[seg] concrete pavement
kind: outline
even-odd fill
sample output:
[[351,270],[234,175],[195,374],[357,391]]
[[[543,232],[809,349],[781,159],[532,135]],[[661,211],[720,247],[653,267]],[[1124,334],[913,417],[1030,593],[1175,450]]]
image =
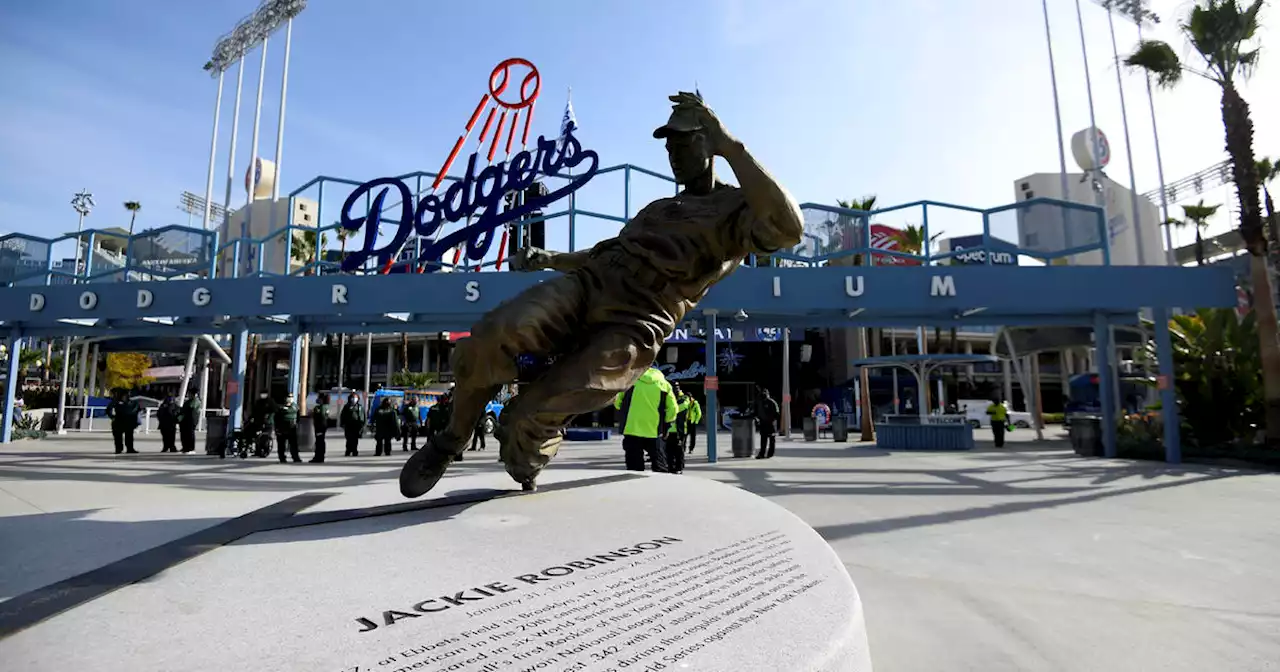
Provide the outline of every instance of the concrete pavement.
[[[864,599],[873,658],[877,670],[1268,670],[1280,660],[1280,530],[1273,511],[1280,498],[1280,475],[1236,469],[1081,459],[1067,451],[1059,436],[1037,445],[1031,432],[1018,431],[1003,451],[984,446],[971,453],[886,453],[862,446],[780,441],[774,460],[726,459],[713,466],[692,458],[685,474],[735,484],[791,510],[821,533],[843,560]],[[140,440],[141,455],[114,456],[108,440],[54,439],[0,448],[0,599],[39,587],[302,491],[353,490],[367,484],[393,485],[402,458],[373,458],[371,440],[358,458],[332,457],[324,466],[158,453],[158,441]],[[566,444],[546,479],[621,468],[621,448],[614,442]],[[493,451],[471,454],[445,477],[484,481],[494,487],[510,486]]]

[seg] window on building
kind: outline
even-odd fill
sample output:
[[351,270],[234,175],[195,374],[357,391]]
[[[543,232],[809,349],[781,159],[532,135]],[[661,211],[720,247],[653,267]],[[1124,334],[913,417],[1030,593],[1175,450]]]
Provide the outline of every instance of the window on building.
[[1035,192],[1033,191],[1025,191],[1024,194],[1024,200],[1030,200],[1034,198],[1035,196]]

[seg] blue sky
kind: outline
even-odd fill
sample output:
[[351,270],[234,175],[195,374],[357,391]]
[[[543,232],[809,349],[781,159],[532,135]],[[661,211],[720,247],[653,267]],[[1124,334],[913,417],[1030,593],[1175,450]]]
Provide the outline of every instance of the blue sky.
[[[435,170],[475,105],[491,68],[507,56],[522,56],[538,64],[544,84],[533,131],[555,135],[570,86],[584,144],[600,153],[603,165],[630,163],[665,171],[665,152],[649,134],[668,114],[667,94],[697,85],[727,125],[803,201],[823,202],[874,193],[886,204],[924,198],[990,207],[1015,200],[1013,181],[1024,174],[1058,169],[1040,1],[1033,0],[895,1],[653,0],[637,3],[578,0],[455,2],[313,0],[294,25],[282,175],[285,192],[320,174],[365,179],[417,170]],[[124,200],[142,201],[139,229],[187,221],[176,205],[181,191],[204,193],[216,82],[200,69],[217,38],[255,8],[245,0],[193,2],[47,0],[0,5],[0,230],[51,236],[75,229],[69,197],[83,187],[97,195],[89,226],[127,226]],[[1217,94],[1209,84],[1188,81],[1179,91],[1156,94],[1166,177],[1176,179],[1224,158]],[[1115,76],[1104,10],[1084,2],[1098,124],[1113,140],[1112,178],[1128,183]],[[1073,1],[1049,0],[1066,135],[1089,124]],[[1280,155],[1280,73],[1269,54],[1245,94],[1252,106],[1259,154]],[[1156,167],[1142,78],[1125,73],[1139,191],[1156,187]],[[283,32],[270,41],[259,152],[274,155]],[[259,54],[249,55],[241,107],[237,184],[247,164]],[[235,83],[234,68],[226,80],[214,194],[222,201]],[[583,195],[594,207],[620,212],[621,184],[600,179],[609,196]],[[1153,3],[1163,17],[1184,13],[1186,0]],[[637,185],[633,198],[642,202],[666,192],[664,186]],[[1137,40],[1132,26],[1117,24],[1122,52]],[[1184,47],[1167,20],[1155,33]],[[1205,194],[1211,203],[1230,196],[1221,189]],[[1274,7],[1263,21],[1280,23]],[[244,203],[241,186],[231,206]],[[1274,44],[1274,28],[1262,40]]]

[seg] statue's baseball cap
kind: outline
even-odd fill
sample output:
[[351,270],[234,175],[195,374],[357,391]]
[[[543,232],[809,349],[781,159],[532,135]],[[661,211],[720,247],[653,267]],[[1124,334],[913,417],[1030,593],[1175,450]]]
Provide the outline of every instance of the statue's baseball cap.
[[657,128],[653,133],[654,138],[661,139],[676,133],[687,133],[702,130],[703,127],[692,110],[678,108],[673,110],[666,124]]

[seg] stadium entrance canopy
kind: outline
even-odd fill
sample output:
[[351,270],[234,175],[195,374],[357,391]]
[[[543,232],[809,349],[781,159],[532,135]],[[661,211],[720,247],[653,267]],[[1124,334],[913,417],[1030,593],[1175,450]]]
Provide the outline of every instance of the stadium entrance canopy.
[[[534,224],[567,222],[569,251],[591,243],[577,231],[586,222],[616,226],[631,217],[633,177],[658,178],[659,195],[672,193],[670,178],[631,165],[590,171],[595,180],[610,173],[622,177],[621,207],[610,214],[581,208],[570,198],[567,209],[551,212],[545,207],[585,183],[581,175],[541,174],[552,196],[489,228],[487,240],[475,225],[424,239],[412,224],[439,202],[425,184],[436,181],[452,185],[466,179],[415,173],[379,181],[403,198],[391,203],[366,183],[320,176],[290,194],[290,206],[304,198],[316,203],[315,222],[335,221],[325,195],[345,199],[339,223],[319,228],[332,234],[338,227],[376,229],[342,269],[316,245],[309,261],[272,268],[264,259],[294,259],[293,245],[316,229],[283,222],[263,237],[219,241],[217,233],[177,226],[140,233],[121,242],[113,232],[89,231],[80,236],[91,259],[84,269],[56,260],[55,248],[76,245],[74,235],[50,240],[15,233],[0,239],[0,335],[8,339],[10,376],[5,395],[6,418],[13,408],[20,338],[72,336],[169,337],[219,333],[233,336],[229,385],[232,428],[239,427],[248,334],[292,335],[295,344],[291,383],[296,392],[301,334],[466,331],[483,313],[548,276],[500,271],[505,244],[490,250],[496,231],[519,237]],[[804,203],[806,234],[802,245],[766,260],[756,258],[714,288],[687,318],[705,321],[708,417],[716,417],[716,320],[732,319],[735,327],[1058,326],[1091,329],[1100,350],[1100,375],[1110,376],[1110,326],[1136,324],[1140,310],[1153,310],[1163,380],[1173,379],[1166,317],[1172,308],[1233,307],[1237,301],[1229,268],[1134,267],[1109,265],[1109,233],[1098,208],[1048,199],[1035,199],[989,210],[925,201],[868,212]],[[886,221],[918,223],[928,241],[930,225],[981,229],[984,248],[1009,250],[1022,217],[1060,217],[1079,246],[1055,250],[1015,245],[1023,265],[981,263],[952,264],[957,254],[973,260],[973,249],[943,254],[913,254],[884,244],[875,231]],[[1054,261],[1093,250],[1101,254],[1102,266],[1059,266]],[[103,237],[123,243],[124,255],[108,257],[95,251],[94,240]],[[1177,416],[1166,412],[1169,459],[1177,460]],[[1114,455],[1114,406],[1103,405],[1107,452]],[[1174,409],[1171,385],[1164,385],[1164,409]],[[714,460],[715,428],[709,428],[708,451]],[[400,236],[410,253],[384,242]],[[465,247],[467,255],[444,253]]]

